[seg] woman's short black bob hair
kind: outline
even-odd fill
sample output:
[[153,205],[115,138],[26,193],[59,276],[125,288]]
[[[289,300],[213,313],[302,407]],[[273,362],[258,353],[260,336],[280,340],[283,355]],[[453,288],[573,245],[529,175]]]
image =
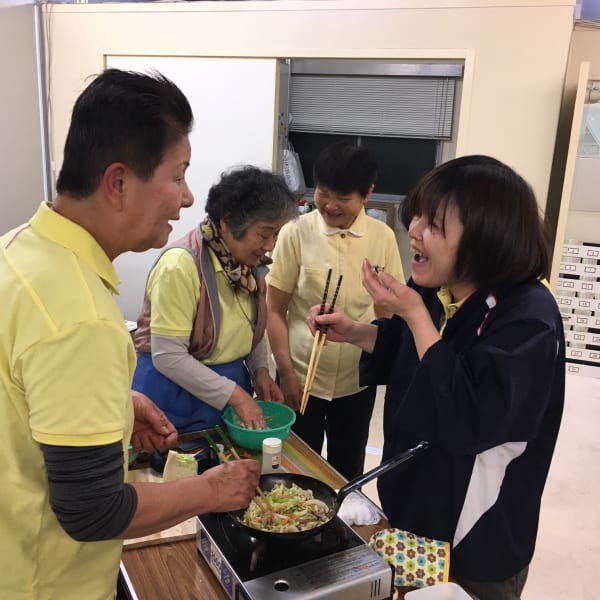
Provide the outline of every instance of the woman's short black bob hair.
[[529,184],[511,168],[492,157],[480,155],[458,157],[442,164],[425,175],[410,193],[402,208],[402,219],[407,230],[413,217],[424,215],[431,223],[437,214],[441,219],[441,227],[444,232],[446,210],[450,204],[456,206],[464,229],[457,252],[456,276],[481,288],[496,289],[549,276],[550,260],[549,236],[542,220],[534,194]]

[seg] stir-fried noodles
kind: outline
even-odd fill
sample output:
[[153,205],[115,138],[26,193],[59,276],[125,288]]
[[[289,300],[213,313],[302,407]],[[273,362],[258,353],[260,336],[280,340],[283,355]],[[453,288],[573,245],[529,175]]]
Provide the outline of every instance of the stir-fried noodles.
[[264,510],[264,503],[252,500],[248,508],[245,512],[242,521],[247,526],[264,531],[280,533],[289,533],[309,530],[330,520],[330,510],[327,504],[313,497],[312,490],[306,490],[293,483],[290,488],[282,484],[276,484],[271,491],[265,494],[268,499],[272,509],[271,511]]

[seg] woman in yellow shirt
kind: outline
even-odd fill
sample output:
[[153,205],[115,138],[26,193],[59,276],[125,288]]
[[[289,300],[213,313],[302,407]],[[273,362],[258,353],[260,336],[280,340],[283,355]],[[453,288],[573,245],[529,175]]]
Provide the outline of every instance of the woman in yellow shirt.
[[206,206],[207,215],[200,225],[172,244],[162,253],[149,274],[143,306],[135,336],[138,361],[132,388],[148,395],[165,413],[180,432],[204,429],[222,422],[221,417],[226,405],[231,405],[242,421],[250,428],[264,428],[264,417],[253,396],[266,400],[283,401],[281,393],[269,374],[264,334],[266,322],[265,286],[264,279],[270,259],[265,255],[273,248],[281,227],[298,214],[295,200],[282,179],[269,171],[250,166],[230,170],[209,190]]

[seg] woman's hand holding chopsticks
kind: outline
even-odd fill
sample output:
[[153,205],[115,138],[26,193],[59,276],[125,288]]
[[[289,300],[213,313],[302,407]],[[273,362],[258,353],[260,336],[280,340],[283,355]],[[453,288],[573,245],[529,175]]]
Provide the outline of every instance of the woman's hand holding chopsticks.
[[377,335],[377,327],[369,323],[364,323],[353,320],[343,313],[335,310],[324,312],[321,304],[311,308],[307,320],[308,326],[315,337],[307,372],[307,377],[300,408],[300,414],[304,414],[318,365],[321,351],[327,340],[334,342],[344,342],[353,344],[368,352],[373,352]]
[[[318,366],[322,350],[326,340],[326,332],[327,326],[318,327],[315,335],[308,366],[305,383],[299,411],[302,416],[306,408]],[[332,272],[331,267],[328,272],[321,304],[319,310],[319,315],[324,314],[327,304],[327,298]],[[337,284],[328,312],[333,313],[340,289],[343,277],[340,273]]]
[[368,352],[372,352],[375,344],[377,333],[377,327],[369,323],[364,323],[352,320],[344,313],[336,309],[331,313],[327,312],[320,314],[320,305],[316,305],[311,308],[307,319],[307,323],[313,335],[318,335],[321,329],[325,329],[327,341],[343,343],[351,343]]

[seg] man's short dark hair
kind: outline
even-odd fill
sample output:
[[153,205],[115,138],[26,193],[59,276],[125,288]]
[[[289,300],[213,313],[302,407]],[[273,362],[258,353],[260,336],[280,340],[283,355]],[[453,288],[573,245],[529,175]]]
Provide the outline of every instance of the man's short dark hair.
[[114,69],[107,69],[93,80],[76,100],[65,145],[63,162],[56,186],[58,194],[66,194],[79,199],[90,195],[98,188],[106,168],[114,162],[123,162],[143,181],[149,180],[162,160],[168,147],[188,135],[193,125],[193,115],[189,102],[179,88],[171,81],[157,72],[146,74]]

